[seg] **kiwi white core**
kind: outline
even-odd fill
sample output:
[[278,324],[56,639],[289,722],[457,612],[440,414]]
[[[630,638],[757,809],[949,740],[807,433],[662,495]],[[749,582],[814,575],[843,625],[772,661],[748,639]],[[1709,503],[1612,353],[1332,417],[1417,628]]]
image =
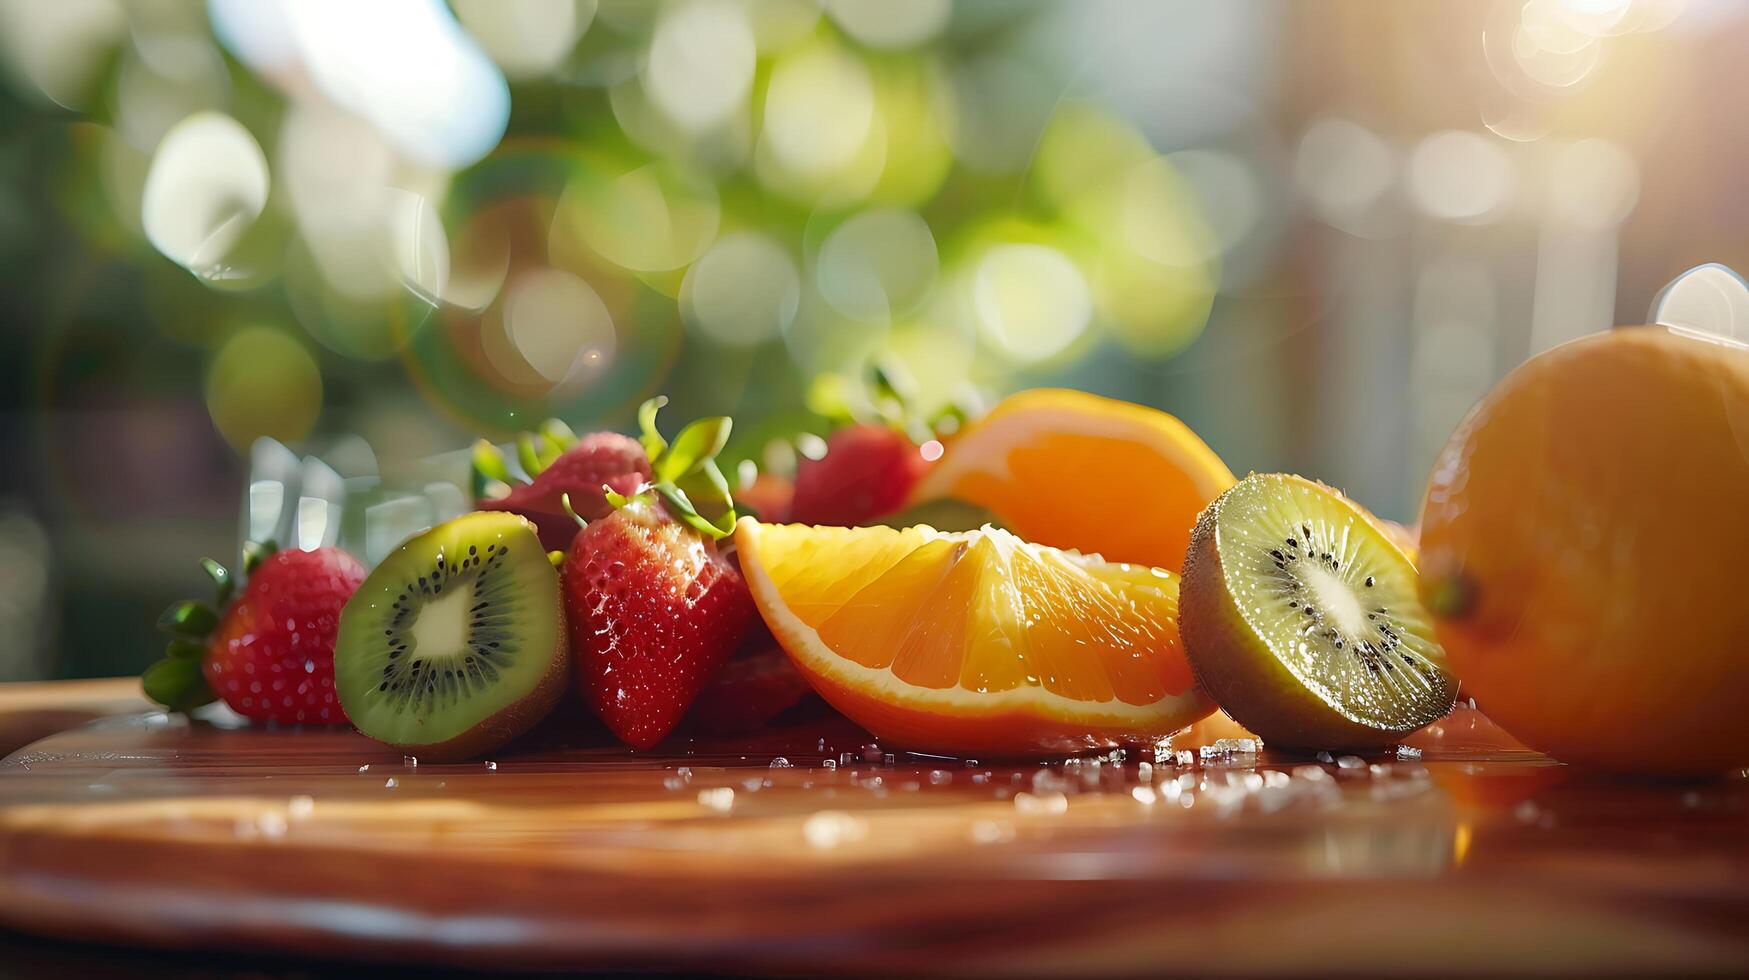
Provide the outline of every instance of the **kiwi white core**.
[[464,653],[470,634],[470,609],[475,601],[475,588],[471,585],[440,596],[422,606],[409,632],[413,641],[410,651],[426,657],[455,658]]
[[1368,624],[1365,613],[1350,585],[1321,566],[1308,564],[1296,569],[1314,597],[1318,607],[1347,635],[1353,637],[1366,635]]

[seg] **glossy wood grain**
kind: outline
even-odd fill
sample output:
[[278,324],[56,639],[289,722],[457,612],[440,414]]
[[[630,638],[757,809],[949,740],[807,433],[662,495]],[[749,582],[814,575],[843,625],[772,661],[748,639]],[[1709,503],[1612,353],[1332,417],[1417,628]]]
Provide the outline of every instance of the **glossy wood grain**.
[[0,684],[0,757],[37,740],[97,718],[144,711],[153,707],[142,694],[138,677],[70,681]]
[[[46,738],[0,761],[0,924],[48,935],[175,948],[247,950],[490,968],[619,967],[734,970],[1028,973],[1462,971],[1658,972],[1731,969],[1749,962],[1749,782],[1737,777],[1697,786],[1633,784],[1590,779],[1517,747],[1472,712],[1462,711],[1418,739],[1423,759],[1212,758],[1181,765],[1170,749],[1065,765],[1000,765],[889,754],[847,723],[820,714],[747,739],[679,740],[651,754],[631,754],[586,728],[551,723],[518,750],[466,765],[423,765],[347,731],[234,729],[144,713],[100,720]],[[1210,726],[1176,741],[1193,746],[1221,734]]]

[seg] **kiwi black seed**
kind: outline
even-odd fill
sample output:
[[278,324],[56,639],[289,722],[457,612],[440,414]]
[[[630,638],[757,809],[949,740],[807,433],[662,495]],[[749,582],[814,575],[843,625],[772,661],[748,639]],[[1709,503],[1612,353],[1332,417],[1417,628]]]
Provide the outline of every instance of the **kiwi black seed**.
[[568,654],[557,575],[531,524],[520,516],[500,511],[469,514],[408,539],[373,570],[342,611],[335,651],[336,689],[347,716],[362,733],[435,761],[464,758],[492,750],[530,728],[553,708],[565,688]]
[[1412,561],[1364,510],[1333,489],[1296,476],[1254,473],[1222,495],[1200,514],[1186,561],[1181,592],[1181,633],[1197,681],[1236,720],[1276,747],[1294,749],[1363,749],[1383,746],[1445,715],[1453,706],[1457,687],[1417,593],[1417,572]]

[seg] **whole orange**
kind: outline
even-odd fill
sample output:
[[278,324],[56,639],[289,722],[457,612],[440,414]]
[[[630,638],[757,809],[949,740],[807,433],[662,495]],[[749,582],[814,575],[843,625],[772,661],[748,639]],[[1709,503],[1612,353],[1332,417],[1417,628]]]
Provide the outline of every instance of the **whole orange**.
[[1663,327],[1631,327],[1576,340],[1534,357],[1508,375],[1467,417],[1436,460],[1423,507],[1420,538],[1423,593],[1452,668],[1484,712],[1521,741],[1564,761],[1620,771],[1681,776],[1707,774],[1749,764],[1749,474],[1749,351],[1725,341]]

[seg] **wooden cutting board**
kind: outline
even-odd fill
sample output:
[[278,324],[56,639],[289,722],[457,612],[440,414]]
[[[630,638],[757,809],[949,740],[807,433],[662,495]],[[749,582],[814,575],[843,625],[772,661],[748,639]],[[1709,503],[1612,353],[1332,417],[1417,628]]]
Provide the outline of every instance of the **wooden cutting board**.
[[[520,749],[467,765],[423,765],[348,731],[238,729],[149,713],[119,715],[46,737],[0,760],[0,925],[72,940],[490,968],[655,968],[675,970],[1079,975],[1180,972],[1294,973],[1528,971],[1659,973],[1749,968],[1749,782],[1739,776],[1703,785],[1650,785],[1588,778],[1516,747],[1471,711],[1417,737],[1421,760],[1212,757],[1188,762],[1133,750],[1122,762],[1008,765],[892,754],[846,723],[823,713],[752,738],[675,741],[654,754],[632,754],[591,731],[551,724]],[[51,687],[22,699],[40,707],[54,699]],[[1177,740],[1193,746],[1217,733],[1203,730]]]

